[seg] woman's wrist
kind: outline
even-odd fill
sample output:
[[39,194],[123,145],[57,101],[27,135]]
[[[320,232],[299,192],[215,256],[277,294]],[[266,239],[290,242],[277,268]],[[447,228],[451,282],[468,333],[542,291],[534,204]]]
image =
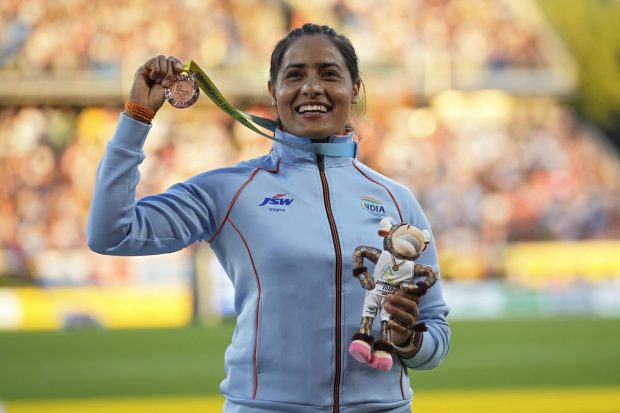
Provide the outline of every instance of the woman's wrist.
[[415,356],[421,347],[423,339],[423,333],[414,331],[408,339],[403,343],[401,343],[401,346],[394,344],[393,345],[399,356],[406,359]]
[[139,121],[146,124],[150,124],[156,113],[153,109],[133,102],[127,102],[123,113],[128,116],[135,120]]

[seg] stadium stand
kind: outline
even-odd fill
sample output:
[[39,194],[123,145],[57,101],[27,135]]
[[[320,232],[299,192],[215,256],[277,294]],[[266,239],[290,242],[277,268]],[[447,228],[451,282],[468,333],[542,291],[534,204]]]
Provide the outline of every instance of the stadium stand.
[[[371,1],[348,0],[312,2],[263,0],[243,1],[133,1],[121,8],[119,1],[94,2],[83,0],[46,2],[11,0],[0,4],[0,191],[0,277],[22,278],[39,285],[119,285],[161,280],[161,262],[147,266],[125,258],[102,258],[88,251],[83,234],[96,165],[117,120],[134,69],[152,54],[171,54],[196,61],[209,70],[225,95],[250,112],[272,116],[266,104],[267,58],[275,42],[291,27],[308,20],[325,22],[348,34],[358,47],[366,81],[367,111],[355,121],[362,144],[361,159],[410,187],[428,213],[442,257],[442,273],[453,280],[505,277],[507,249],[521,242],[620,238],[620,171],[617,153],[593,127],[579,122],[562,101],[575,82],[569,58],[530,1],[483,0],[475,2],[452,0],[385,1],[380,9]],[[184,112],[165,107],[158,115],[148,142],[139,193],[153,193],[203,170],[219,167],[269,151],[270,142],[234,124],[203,97],[197,106]],[[195,256],[191,250],[172,257],[163,267],[187,276]]]

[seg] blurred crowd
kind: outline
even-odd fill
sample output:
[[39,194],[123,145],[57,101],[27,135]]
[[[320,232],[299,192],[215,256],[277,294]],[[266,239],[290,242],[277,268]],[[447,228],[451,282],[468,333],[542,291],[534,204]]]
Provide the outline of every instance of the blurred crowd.
[[127,69],[132,71],[147,58],[159,54],[174,54],[183,59],[193,58],[206,67],[254,65],[258,62],[266,62],[273,46],[289,29],[309,20],[331,25],[347,34],[358,48],[361,60],[367,63],[394,64],[414,68],[428,66],[439,53],[449,54],[453,65],[472,70],[499,69],[507,67],[540,67],[548,64],[542,49],[543,35],[541,28],[523,18],[516,18],[514,8],[528,3],[502,0],[383,0],[380,6],[373,0],[318,0],[310,2],[298,0],[109,0],[103,1],[81,0],[5,0],[0,5],[0,68],[25,73],[55,72],[62,74],[78,70],[96,71],[104,75]]
[[507,245],[516,242],[559,240],[568,241],[591,239],[620,239],[620,164],[617,149],[595,130],[579,123],[567,108],[549,98],[516,98],[497,92],[481,91],[467,94],[448,90],[436,96],[430,108],[398,108],[385,115],[390,119],[382,133],[380,155],[376,160],[378,168],[410,188],[424,207],[443,255],[445,273],[455,277],[478,278],[501,274]]
[[[544,240],[620,239],[620,170],[617,153],[594,132],[577,123],[568,110],[551,100],[516,98],[494,92],[459,93],[454,91],[441,93],[425,107],[396,104],[375,110],[371,104],[367,113],[355,121],[361,141],[361,160],[409,187],[421,203],[431,223],[447,275],[466,278],[498,275],[503,247],[514,241]],[[85,244],[85,224],[97,163],[116,124],[121,108],[46,108],[24,107],[0,110],[0,171],[3,183],[0,189],[0,274],[36,275],[47,282],[124,282],[136,274],[124,257],[110,261],[88,251]],[[145,149],[147,157],[141,167],[140,195],[157,192],[196,173],[267,153],[272,142],[232,122],[223,112],[208,106],[179,111],[167,106],[157,115]],[[247,111],[264,114],[259,107],[250,107]],[[453,270],[450,264],[455,259],[460,263]],[[471,261],[475,266],[464,266]]]
[[[620,173],[617,153],[594,131],[577,122],[567,108],[552,98],[514,97],[498,91],[442,92],[422,101],[407,91],[391,97],[376,91],[382,86],[367,83],[367,112],[353,120],[361,143],[361,160],[410,188],[425,209],[441,252],[442,273],[448,277],[477,278],[501,275],[504,248],[512,242],[534,240],[620,239]],[[514,13],[517,3],[504,0],[385,0],[380,7],[372,0],[324,0],[308,2],[297,0],[194,0],[172,1],[8,0],[0,3],[0,72],[54,75],[91,72],[104,76],[133,69],[154,54],[173,54],[182,58],[191,57],[207,68],[255,66],[267,76],[266,66],[273,46],[289,29],[309,20],[330,24],[350,37],[364,65],[399,65],[411,73],[417,66],[427,66],[436,55],[447,54],[451,63],[466,70],[537,69],[549,65],[549,54],[544,51],[544,30]],[[118,106],[75,107],[68,102],[57,106],[3,106],[0,115],[0,274],[28,278],[42,284],[119,284],[166,279],[171,274],[191,274],[197,247],[161,259],[165,261],[102,257],[87,250],[85,239],[85,225],[96,167],[122,109]],[[139,195],[158,192],[197,173],[269,152],[271,142],[243,128],[213,106],[201,104],[181,112],[166,105],[158,114],[146,145],[147,158],[142,165]],[[273,116],[269,108],[238,102],[248,111],[263,116]]]

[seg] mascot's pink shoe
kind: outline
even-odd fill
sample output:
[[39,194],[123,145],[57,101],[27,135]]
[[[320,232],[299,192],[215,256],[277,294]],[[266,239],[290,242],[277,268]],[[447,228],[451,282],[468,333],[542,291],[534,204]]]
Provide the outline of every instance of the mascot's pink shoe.
[[353,340],[350,344],[348,350],[351,355],[358,361],[366,364],[370,363],[372,355],[371,354],[371,345],[361,340]]
[[391,354],[382,350],[378,350],[373,352],[369,365],[373,367],[378,369],[387,371],[391,369],[393,365],[393,360]]

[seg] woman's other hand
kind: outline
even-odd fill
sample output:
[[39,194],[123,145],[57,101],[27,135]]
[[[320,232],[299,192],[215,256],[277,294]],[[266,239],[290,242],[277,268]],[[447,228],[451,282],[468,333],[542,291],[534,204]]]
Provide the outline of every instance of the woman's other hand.
[[413,332],[413,328],[420,318],[418,305],[420,298],[418,295],[408,293],[400,287],[395,293],[387,295],[384,307],[387,312],[391,314],[392,319],[389,321],[388,326],[391,331],[391,341],[397,346],[401,347],[407,344]]

